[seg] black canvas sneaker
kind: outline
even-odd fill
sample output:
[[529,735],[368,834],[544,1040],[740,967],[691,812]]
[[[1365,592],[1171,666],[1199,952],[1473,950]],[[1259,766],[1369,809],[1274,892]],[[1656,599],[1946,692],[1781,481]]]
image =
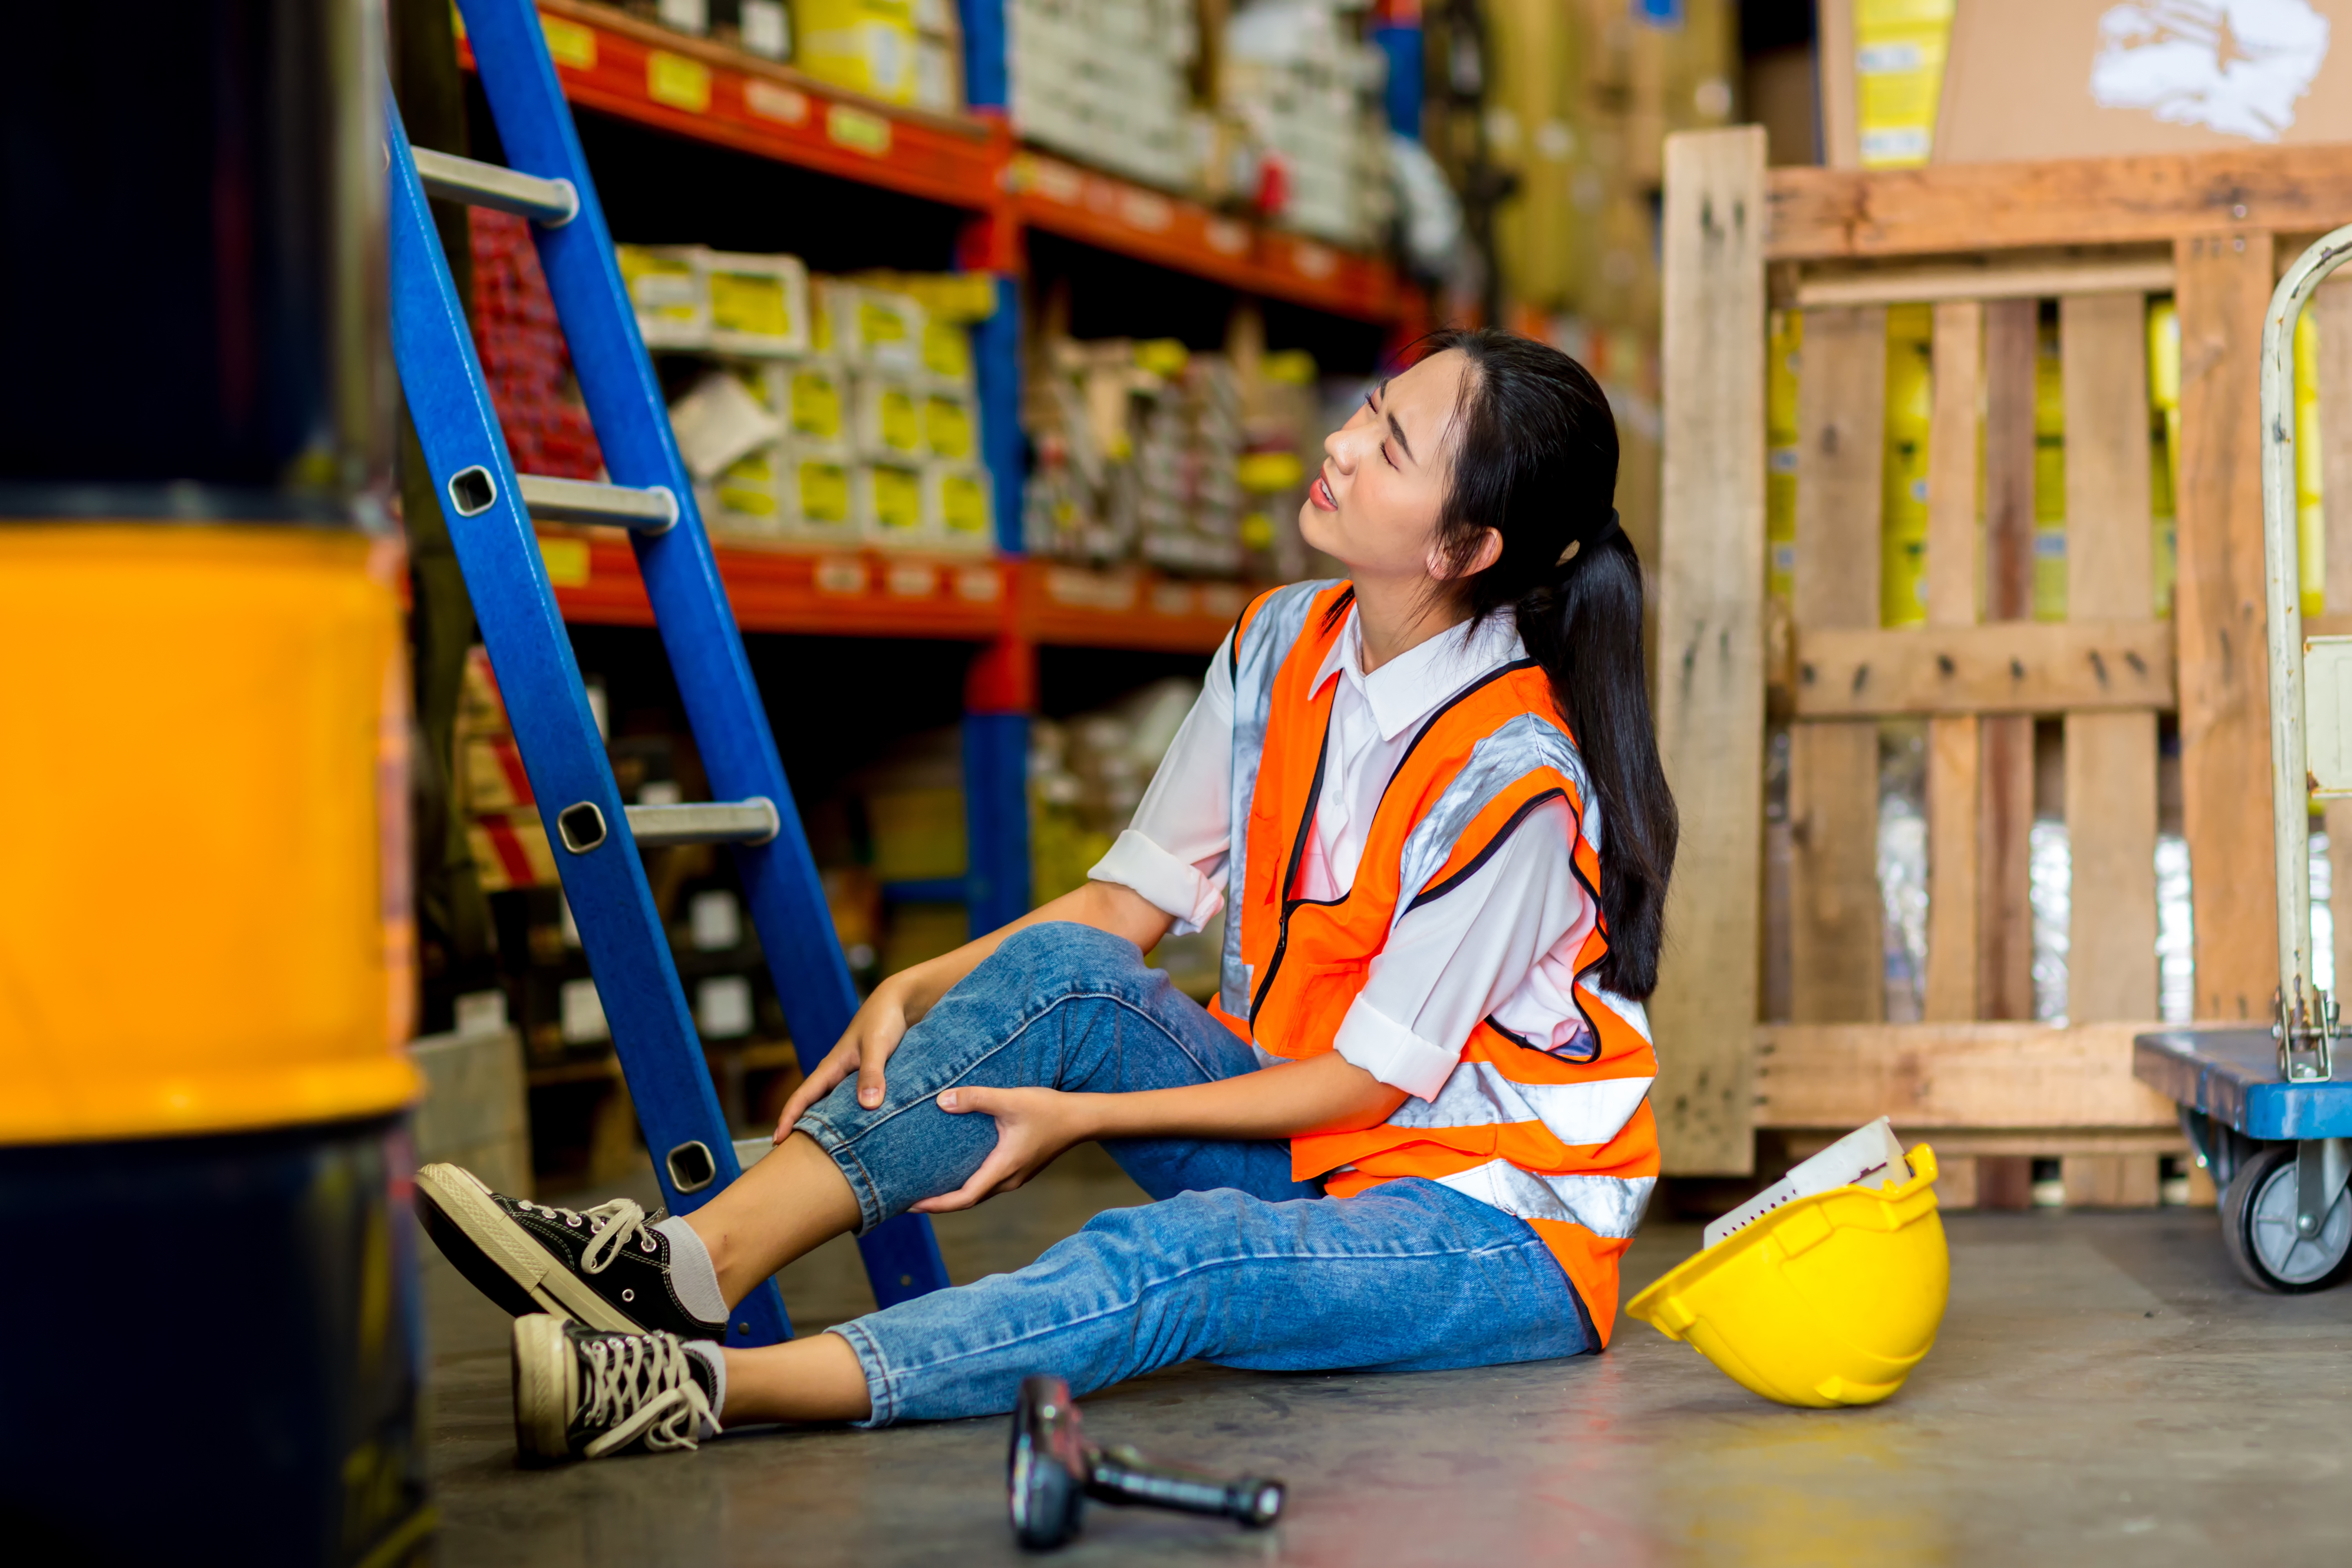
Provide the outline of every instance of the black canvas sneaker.
[[696,1447],[699,1438],[720,1431],[711,1406],[710,1373],[674,1334],[602,1332],[546,1313],[520,1317],[513,1325],[513,1386],[518,1448],[526,1459],[597,1458],[642,1444],[649,1451]]
[[671,1245],[635,1202],[623,1198],[581,1212],[496,1194],[469,1172],[449,1163],[433,1163],[417,1171],[415,1186],[420,1220],[441,1250],[469,1281],[511,1314],[553,1313],[595,1329],[624,1332],[662,1331],[690,1339],[720,1340],[727,1324],[701,1319],[683,1304],[670,1277]]

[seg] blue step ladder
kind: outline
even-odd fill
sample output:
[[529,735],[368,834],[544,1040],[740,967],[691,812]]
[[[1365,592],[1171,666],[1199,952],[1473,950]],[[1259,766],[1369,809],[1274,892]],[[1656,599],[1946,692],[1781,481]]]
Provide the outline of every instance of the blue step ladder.
[[[467,0],[459,6],[509,164],[505,168],[411,147],[387,92],[391,333],[403,386],[536,797],[667,1207],[690,1213],[741,1173],[639,854],[640,847],[729,843],[803,1069],[813,1069],[846,1027],[859,1005],[727,596],[681,461],[584,157],[530,0]],[[626,526],[715,804],[624,805],[539,551],[533,518]],[[428,195],[527,217],[613,483],[516,474],[429,209]],[[945,1268],[927,1219],[910,1214],[858,1238],[877,1300],[885,1307],[946,1285]],[[770,1280],[734,1310],[727,1342],[757,1346],[791,1337],[781,1294]]]

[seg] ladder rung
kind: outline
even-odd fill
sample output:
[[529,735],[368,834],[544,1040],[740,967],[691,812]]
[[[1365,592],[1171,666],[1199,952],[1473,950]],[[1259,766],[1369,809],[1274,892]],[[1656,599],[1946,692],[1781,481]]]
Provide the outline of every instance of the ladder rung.
[[411,147],[420,180],[429,195],[511,213],[552,227],[562,226],[577,215],[580,204],[576,189],[568,179],[531,176],[507,168],[420,147]]
[[631,805],[625,809],[632,835],[640,847],[712,843],[762,844],[775,837],[781,819],[774,803],[763,796],[739,802],[700,803],[668,805]]
[[678,515],[677,501],[667,487],[637,488],[534,475],[517,476],[524,503],[533,518],[543,521],[618,524],[644,533],[663,533],[676,522]]
[[734,1140],[734,1147],[739,1165],[747,1170],[768,1153],[772,1152],[773,1146],[771,1137],[763,1136]]

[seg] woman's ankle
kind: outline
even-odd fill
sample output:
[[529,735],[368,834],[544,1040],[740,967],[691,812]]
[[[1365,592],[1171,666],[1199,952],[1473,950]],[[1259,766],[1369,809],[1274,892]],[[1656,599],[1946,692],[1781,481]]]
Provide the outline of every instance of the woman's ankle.
[[722,1422],[835,1422],[865,1419],[872,1413],[871,1396],[864,1368],[846,1338],[824,1331],[770,1347],[725,1350],[725,1407],[719,1413]]
[[684,1217],[704,1247],[730,1308],[776,1271],[835,1236],[855,1232],[862,1216],[857,1198],[834,1159],[805,1134],[795,1132],[699,1209]]

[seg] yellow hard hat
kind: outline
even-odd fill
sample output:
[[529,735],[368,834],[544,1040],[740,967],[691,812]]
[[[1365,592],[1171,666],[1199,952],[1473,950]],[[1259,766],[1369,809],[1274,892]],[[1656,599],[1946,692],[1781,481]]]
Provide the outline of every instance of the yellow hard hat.
[[1637,1296],[1626,1310],[1672,1338],[1685,1341],[1734,1380],[1759,1394],[1788,1405],[1822,1406],[1874,1404],[1894,1393],[1931,1347],[1948,1298],[1949,1261],[1933,1187],[1937,1169],[1932,1151],[1924,1144],[1909,1152],[1910,1180],[1874,1190],[1853,1184],[1790,1202],[1687,1260]]

